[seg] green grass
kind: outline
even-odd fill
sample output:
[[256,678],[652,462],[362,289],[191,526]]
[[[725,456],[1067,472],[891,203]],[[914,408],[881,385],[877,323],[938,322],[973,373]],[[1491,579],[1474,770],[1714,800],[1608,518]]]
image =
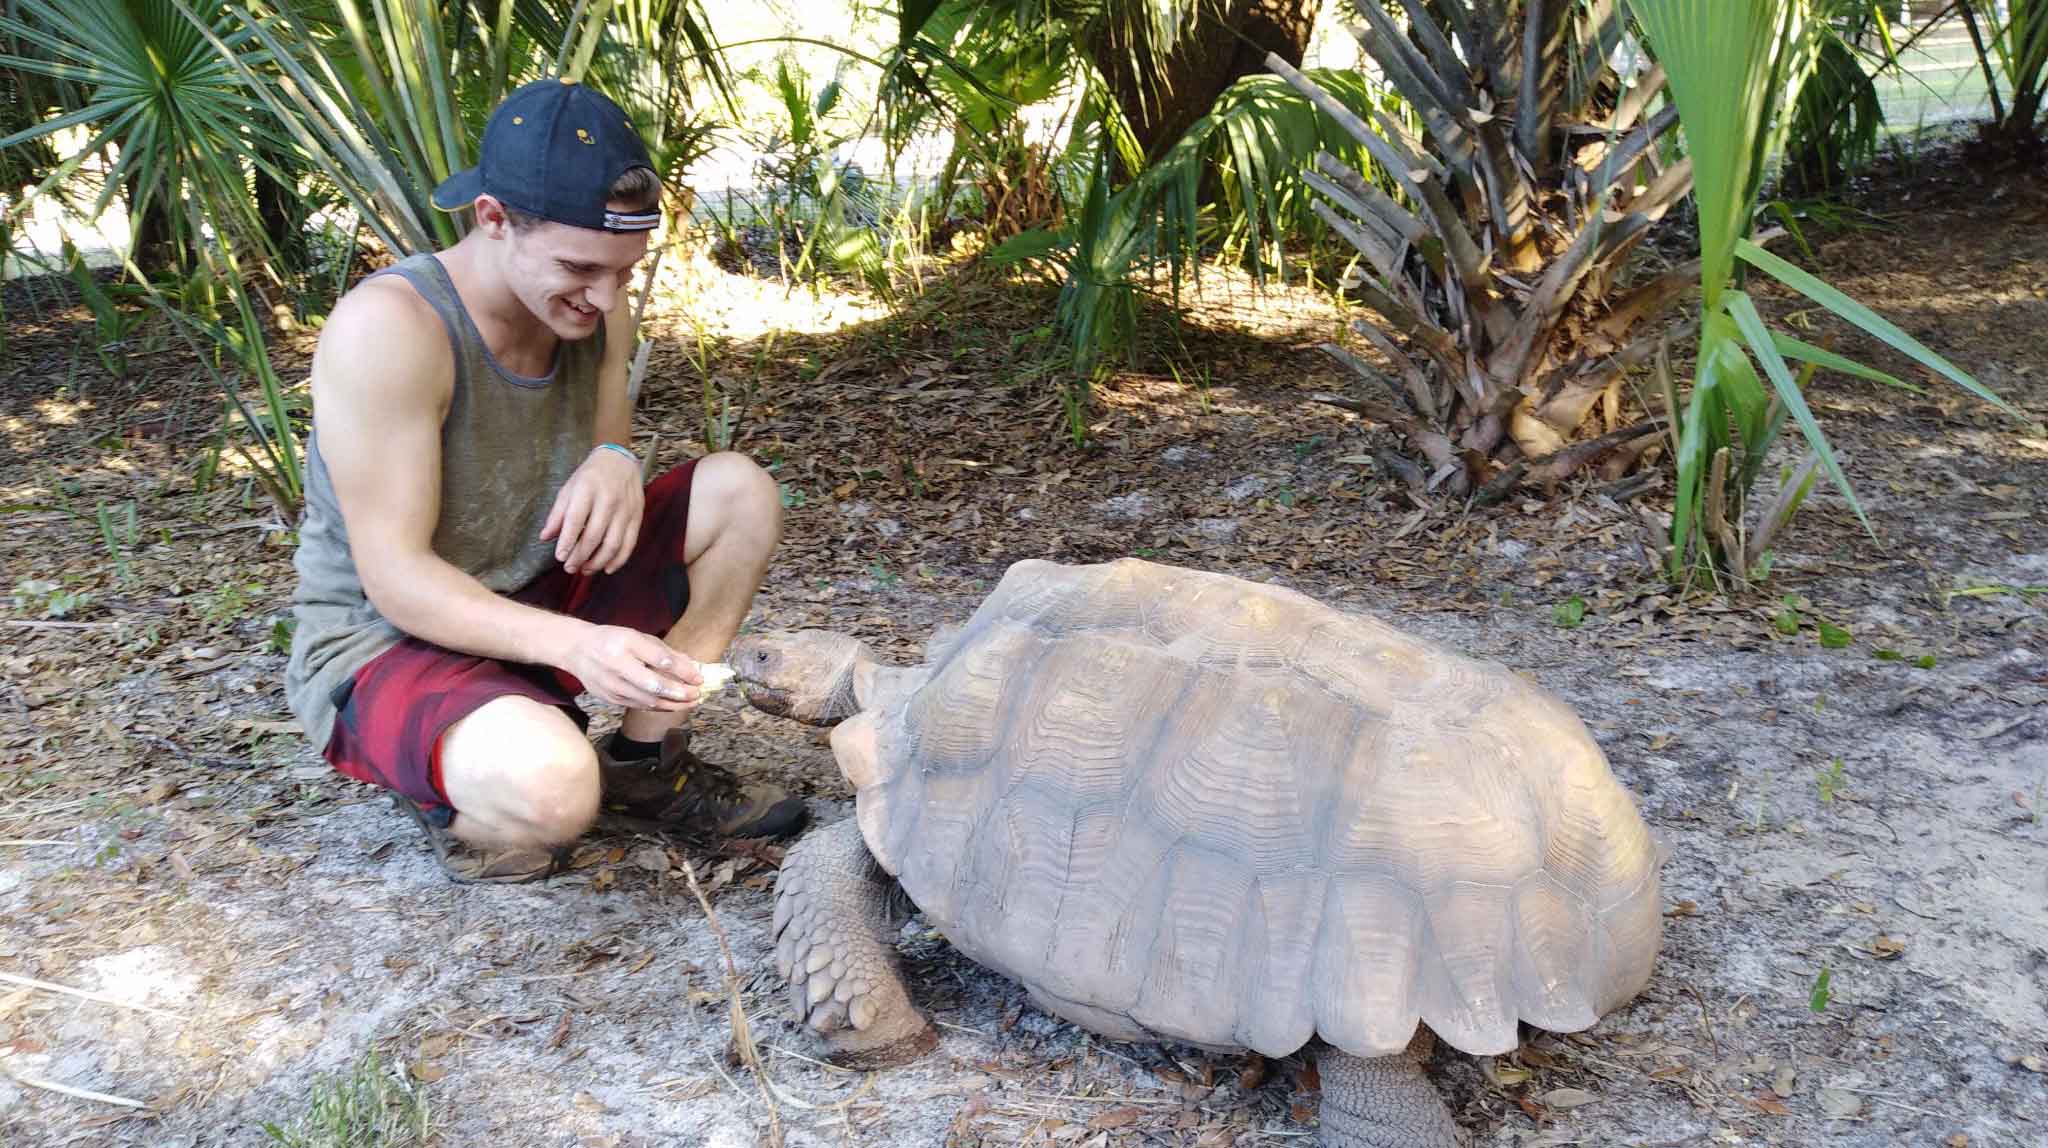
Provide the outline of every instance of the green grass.
[[317,1078],[308,1097],[306,1114],[289,1129],[266,1123],[264,1130],[274,1142],[290,1148],[409,1148],[430,1144],[428,1103],[420,1086],[385,1069],[372,1051],[345,1073]]

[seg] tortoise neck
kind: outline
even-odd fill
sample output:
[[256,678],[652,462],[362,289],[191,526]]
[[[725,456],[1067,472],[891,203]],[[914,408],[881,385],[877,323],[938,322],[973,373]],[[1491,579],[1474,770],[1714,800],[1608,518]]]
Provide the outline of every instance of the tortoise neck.
[[855,697],[860,711],[871,711],[886,707],[917,689],[931,674],[927,667],[897,667],[866,660],[856,665],[853,677]]

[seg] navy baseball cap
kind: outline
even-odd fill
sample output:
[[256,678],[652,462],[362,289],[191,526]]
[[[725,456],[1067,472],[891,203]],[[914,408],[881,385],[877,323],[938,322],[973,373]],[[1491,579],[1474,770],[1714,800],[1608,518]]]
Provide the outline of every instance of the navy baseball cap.
[[476,166],[452,175],[435,189],[430,200],[437,209],[452,212],[470,206],[479,195],[489,194],[511,208],[547,220],[593,230],[627,232],[652,230],[660,223],[660,212],[618,213],[607,209],[610,188],[630,168],[654,168],[645,146],[625,112],[611,99],[575,81],[550,78],[528,83],[507,96],[486,122]]

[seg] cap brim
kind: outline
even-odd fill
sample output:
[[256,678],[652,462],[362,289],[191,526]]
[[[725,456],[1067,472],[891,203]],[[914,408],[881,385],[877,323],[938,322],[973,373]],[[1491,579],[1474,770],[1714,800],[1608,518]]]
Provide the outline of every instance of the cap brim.
[[430,198],[433,207],[445,212],[453,212],[469,207],[482,193],[482,177],[478,166],[455,173],[435,188]]

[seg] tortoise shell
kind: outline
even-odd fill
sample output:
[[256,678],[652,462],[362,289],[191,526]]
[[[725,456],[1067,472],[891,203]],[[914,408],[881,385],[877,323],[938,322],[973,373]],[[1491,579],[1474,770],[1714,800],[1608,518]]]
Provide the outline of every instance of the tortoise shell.
[[1560,1032],[1584,1029],[1644,986],[1660,941],[1657,845],[1581,721],[1553,696],[1496,664],[1481,663],[1282,588],[1135,560],[1075,568],[1032,560],[1014,565],[961,631],[929,652],[929,663],[870,711],[880,772],[856,797],[869,848],[936,927],[964,954],[1025,984],[1046,1008],[1110,1036],[1164,1038],[1285,1056],[1313,1036],[1362,1057],[1401,1052],[1419,1022],[1469,1054],[1501,1054],[1517,1045],[1517,1021]]

